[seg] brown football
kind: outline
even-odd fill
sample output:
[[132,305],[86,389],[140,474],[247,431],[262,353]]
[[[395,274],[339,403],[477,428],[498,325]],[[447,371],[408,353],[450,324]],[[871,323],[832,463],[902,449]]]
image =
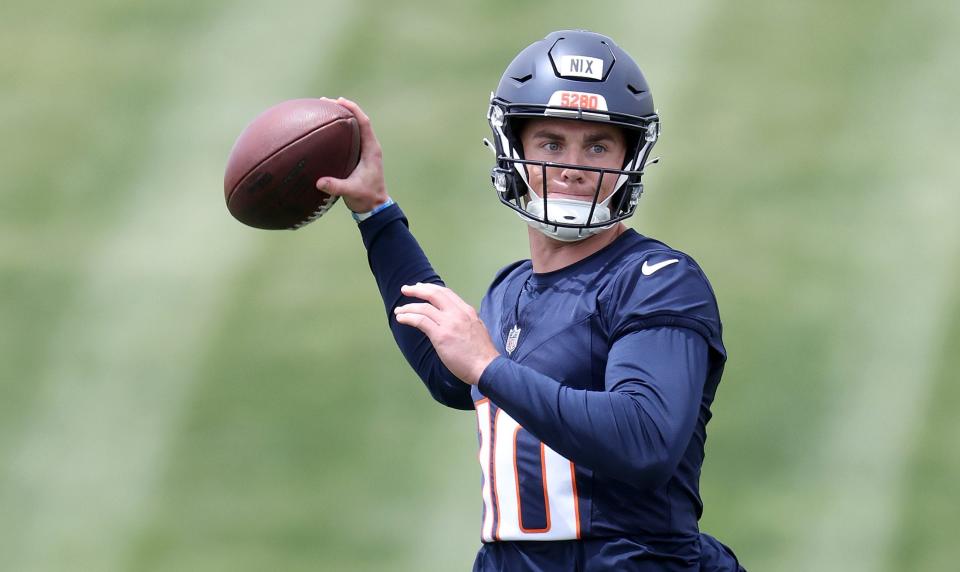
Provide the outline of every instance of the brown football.
[[297,229],[319,218],[336,202],[337,198],[316,189],[315,184],[320,177],[346,178],[353,171],[359,159],[360,137],[357,121],[349,110],[331,100],[323,99],[296,99],[283,102],[264,111],[247,126],[235,142],[227,163],[224,181],[225,198],[228,209],[235,218],[249,226],[265,229]]

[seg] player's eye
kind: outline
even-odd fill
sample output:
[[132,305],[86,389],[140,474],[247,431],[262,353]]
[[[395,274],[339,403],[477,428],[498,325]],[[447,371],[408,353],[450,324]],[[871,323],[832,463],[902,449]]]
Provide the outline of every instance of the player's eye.
[[607,150],[605,146],[601,144],[595,144],[590,147],[590,152],[596,154],[602,154],[606,152]]
[[543,149],[549,152],[559,152],[561,148],[558,142],[548,141],[550,142],[545,142],[542,146]]

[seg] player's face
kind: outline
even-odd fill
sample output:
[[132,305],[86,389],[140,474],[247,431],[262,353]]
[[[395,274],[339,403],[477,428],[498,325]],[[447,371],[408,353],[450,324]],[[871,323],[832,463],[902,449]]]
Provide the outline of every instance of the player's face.
[[[626,141],[622,131],[616,127],[592,122],[551,118],[537,118],[529,120],[524,126],[520,137],[526,159],[602,168],[621,169],[625,157]],[[546,169],[547,197],[552,198],[565,198],[588,201],[592,200],[601,176],[599,172],[579,169],[550,167]],[[538,195],[542,195],[545,170],[535,165],[527,165],[529,183]],[[605,173],[602,180],[599,201],[606,199],[613,192],[618,175],[612,173]]]

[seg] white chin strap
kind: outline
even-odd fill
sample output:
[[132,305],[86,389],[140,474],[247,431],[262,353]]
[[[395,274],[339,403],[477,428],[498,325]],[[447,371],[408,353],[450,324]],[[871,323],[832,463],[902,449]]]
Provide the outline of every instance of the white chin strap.
[[[544,217],[544,200],[534,192],[529,190],[530,198],[524,208],[531,216],[552,222],[574,225],[585,225],[605,222],[611,218],[608,204],[612,196],[608,197],[603,201],[597,203],[592,219],[588,221],[592,201],[583,201],[565,198],[547,198],[547,211],[549,218]],[[590,228],[581,228],[557,226],[520,216],[527,220],[528,225],[549,237],[564,242],[573,242],[581,240],[610,228],[612,224],[607,226]]]

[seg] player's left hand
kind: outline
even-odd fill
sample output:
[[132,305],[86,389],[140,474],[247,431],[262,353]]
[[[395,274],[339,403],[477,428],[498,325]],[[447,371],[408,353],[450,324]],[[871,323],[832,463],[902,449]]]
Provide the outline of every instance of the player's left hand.
[[416,327],[428,337],[442,361],[453,374],[466,383],[476,385],[484,369],[499,355],[484,325],[474,308],[448,288],[428,283],[420,283],[413,285],[404,285],[400,291],[406,296],[426,301],[422,303],[412,303],[396,307],[394,313],[398,323]]

